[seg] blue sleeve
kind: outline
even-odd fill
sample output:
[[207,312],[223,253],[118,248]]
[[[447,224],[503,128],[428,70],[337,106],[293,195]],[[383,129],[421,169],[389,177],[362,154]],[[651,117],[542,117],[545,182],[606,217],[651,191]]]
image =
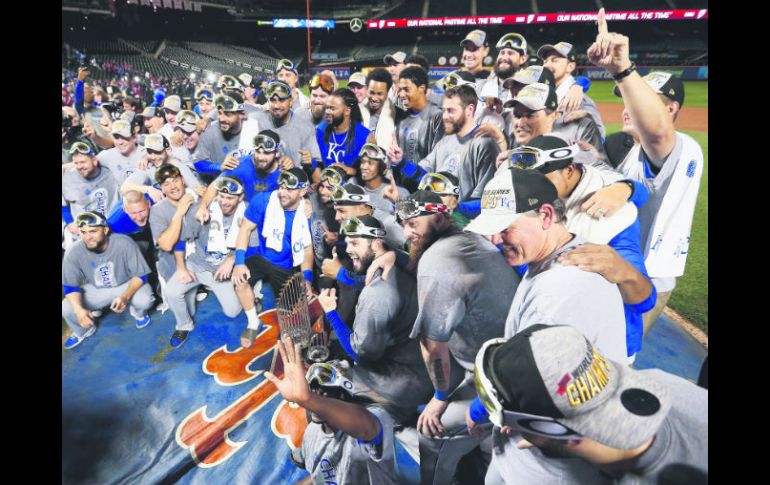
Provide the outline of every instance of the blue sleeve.
[[402,269],[406,269],[408,266],[410,261],[409,254],[403,251],[395,250],[396,258],[395,265]]
[[404,175],[409,178],[417,180],[420,180],[425,173],[428,173],[424,169],[417,164],[407,160],[405,160],[401,170]]
[[348,270],[343,267],[341,267],[337,274],[337,281],[342,284],[353,287],[357,290],[361,290],[365,285],[365,275],[357,275],[351,271]]
[[261,219],[262,200],[264,192],[258,192],[252,198],[249,202],[244,213],[244,217],[259,227]]
[[327,318],[331,324],[339,340],[341,345],[347,354],[357,363],[361,360],[352,348],[350,343],[351,331],[344,323],[336,310],[331,311],[326,313]]
[[521,277],[524,277],[528,269],[528,264],[521,264],[523,265],[513,266],[515,270],[519,273]]
[[220,170],[220,164],[206,160],[199,160],[194,163],[194,167],[199,173],[212,174],[219,174]]
[[471,403],[469,412],[471,419],[474,423],[481,424],[489,422],[489,414],[478,396]]
[[144,275],[139,277],[140,279],[143,283],[147,283],[148,277],[148,275]]
[[579,76],[575,78],[576,84],[580,85],[582,88],[584,93],[588,92],[590,88],[591,82],[589,78],[584,76]]
[[455,210],[464,216],[470,219],[474,218],[480,215],[481,209],[481,199],[474,199],[476,200],[471,200],[460,202]]
[[633,203],[637,208],[641,208],[643,206],[648,202],[649,198],[649,192],[647,188],[642,183],[635,180],[625,179],[621,182],[631,182],[633,186],[633,192],[631,196],[628,201]]
[[76,84],[74,98],[74,103],[76,111],[81,117],[84,113],[84,82],[79,80],[78,80]]
[[391,167],[397,184],[407,189],[410,193],[417,190],[422,174],[416,179],[410,176],[410,172],[412,175],[420,169],[424,175],[425,171],[421,167],[407,160],[403,159],[396,165]]
[[69,205],[63,205],[62,208],[62,219],[67,225],[75,221],[72,214]]
[[373,440],[369,441],[362,440],[358,439],[357,442],[359,445],[363,444],[374,445],[374,446],[378,445],[382,442],[383,434],[383,428],[382,424],[379,419],[376,415],[372,414],[379,423],[380,430],[377,436]]
[[184,252],[186,248],[186,246],[185,241],[181,240],[177,242],[173,249],[176,252]]
[[[641,249],[640,238],[640,224],[637,218],[636,221],[613,238],[608,244],[612,248],[646,278],[649,279],[644,262],[644,257]],[[655,306],[657,295],[653,284],[650,295],[646,299],[639,303],[626,305],[629,309],[638,313],[643,313],[649,311]]]
[[63,291],[64,295],[66,295],[75,292],[82,292],[81,288],[76,286],[71,286],[63,285]]

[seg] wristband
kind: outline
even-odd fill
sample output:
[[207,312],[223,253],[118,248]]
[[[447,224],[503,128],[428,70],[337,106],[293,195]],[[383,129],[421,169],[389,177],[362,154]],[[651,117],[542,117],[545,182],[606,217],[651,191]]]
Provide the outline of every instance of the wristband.
[[631,65],[626,69],[612,76],[615,81],[619,81],[628,76],[633,72],[637,70],[637,66],[636,66],[635,62],[632,61]]
[[311,283],[312,283],[313,273],[313,271],[311,270],[303,270],[302,272],[305,279],[307,281]]
[[446,401],[448,399],[448,395],[447,391],[443,391],[436,389],[434,395],[435,398],[442,401]]
[[237,249],[235,253],[235,263],[236,265],[240,265],[245,264],[246,254],[246,250],[241,249]]

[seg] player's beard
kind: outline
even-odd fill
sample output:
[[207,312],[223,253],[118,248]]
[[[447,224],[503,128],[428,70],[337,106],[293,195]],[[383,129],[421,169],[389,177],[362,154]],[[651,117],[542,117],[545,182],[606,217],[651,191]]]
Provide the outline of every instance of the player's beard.
[[444,124],[445,134],[448,135],[459,133],[466,121],[464,113],[461,118],[455,121],[450,122],[448,127],[446,121]]
[[255,170],[257,174],[260,178],[263,178],[274,171],[276,167],[277,162],[277,158],[270,163],[264,169],[259,167],[258,165],[255,165]]
[[317,122],[323,119],[324,115],[325,107],[324,105],[312,105],[311,108],[311,114],[314,120]]
[[503,80],[509,78],[515,74],[518,69],[511,64],[506,64],[511,67],[505,69],[501,69],[499,61],[496,61],[494,67],[495,74],[498,78]]
[[427,251],[430,247],[441,235],[436,226],[432,223],[429,227],[427,233],[415,243],[410,241],[409,250],[409,262],[407,268],[412,273],[416,272],[419,262],[425,251]]
[[367,251],[363,256],[359,258],[360,263],[360,269],[356,270],[356,273],[360,275],[366,274],[369,268],[376,257],[374,252],[370,246]]
[[332,117],[331,125],[334,129],[335,128],[339,127],[345,120],[345,118],[343,114],[342,116],[336,117]]

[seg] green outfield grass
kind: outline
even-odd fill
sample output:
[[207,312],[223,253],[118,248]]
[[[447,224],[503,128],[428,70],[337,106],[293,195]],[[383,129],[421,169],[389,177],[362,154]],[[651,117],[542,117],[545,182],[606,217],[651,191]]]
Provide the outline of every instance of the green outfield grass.
[[[683,131],[692,137],[700,144],[704,154],[704,171],[701,181],[691,233],[691,238],[688,256],[684,275],[677,279],[676,287],[669,301],[668,305],[708,334],[708,133],[692,131]],[[607,133],[613,133],[620,130],[621,124],[606,124]]]
[[[685,81],[685,106],[692,107],[708,107],[708,81]],[[597,103],[606,103],[621,104],[621,98],[617,97],[613,94],[614,82],[610,81],[592,81],[588,95]]]

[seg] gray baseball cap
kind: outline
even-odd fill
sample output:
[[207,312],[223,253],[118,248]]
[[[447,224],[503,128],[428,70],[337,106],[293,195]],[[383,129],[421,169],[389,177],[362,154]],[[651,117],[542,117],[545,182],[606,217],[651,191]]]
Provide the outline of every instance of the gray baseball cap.
[[392,54],[385,55],[383,59],[384,64],[389,65],[392,63],[403,64],[407,56],[405,52],[399,51]]
[[162,134],[158,133],[154,133],[146,136],[144,140],[144,145],[145,149],[160,152],[164,150],[170,146],[168,140]]
[[111,128],[111,134],[121,136],[125,138],[130,138],[132,135],[130,122],[120,119],[113,122]]
[[173,95],[165,98],[163,104],[163,108],[175,112],[181,111],[181,98],[177,95]]
[[506,342],[488,346],[482,358],[485,373],[497,392],[500,403],[505,410],[549,417],[575,432],[613,448],[622,449],[635,449],[651,439],[657,432],[671,407],[671,394],[664,385],[623,364],[606,359],[585,336],[572,326],[538,324],[521,331]]
[[525,85],[537,83],[542,83],[548,85],[555,85],[555,80],[552,72],[541,65],[537,66],[528,66],[522,69],[519,69],[512,77],[505,80],[502,85],[504,89],[509,89],[513,86],[514,82]]
[[366,75],[361,72],[357,72],[352,74],[348,80],[348,86],[352,84],[357,84],[361,86],[366,86]]
[[482,30],[477,29],[472,31],[468,33],[464,39],[460,43],[461,47],[467,42],[471,42],[477,47],[481,47],[487,45],[486,37],[486,33]]
[[556,110],[558,106],[557,96],[553,85],[548,85],[541,83],[534,83],[528,85],[521,89],[515,98],[504,103],[504,107],[512,107],[516,104],[520,104],[533,111],[546,109]]
[[576,58],[576,53],[573,45],[563,41],[556,44],[546,44],[539,48],[537,52],[537,56],[542,59],[545,60],[551,52],[555,52],[558,56],[567,58],[571,62],[575,62]]

